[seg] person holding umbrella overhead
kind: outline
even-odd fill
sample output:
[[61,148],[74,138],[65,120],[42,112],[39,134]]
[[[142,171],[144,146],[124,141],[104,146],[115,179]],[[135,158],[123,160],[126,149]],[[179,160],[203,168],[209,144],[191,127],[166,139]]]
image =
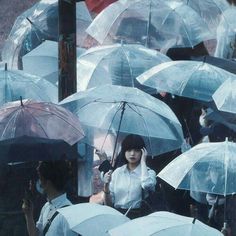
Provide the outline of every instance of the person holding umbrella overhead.
[[148,168],[146,164],[147,152],[145,148],[145,144],[141,136],[132,134],[126,136],[122,143],[120,157],[125,164],[117,168],[114,172],[108,171],[104,176],[104,201],[106,205],[113,206],[122,213],[126,214],[131,219],[142,216],[143,214],[141,207],[141,203],[143,199],[143,193],[146,194],[149,190],[154,191],[156,183],[156,173],[152,169]]
[[73,204],[66,197],[65,189],[68,179],[68,167],[66,161],[42,161],[37,168],[39,179],[39,183],[38,190],[42,193],[46,194],[48,200],[45,204],[42,209],[38,220],[36,224],[35,224],[33,216],[33,209],[32,202],[28,199],[25,198],[23,201],[22,209],[25,215],[26,222],[29,235],[32,236],[44,235],[49,236],[61,235],[65,236],[72,236],[77,235],[70,230],[68,225],[64,219],[62,215],[58,214],[57,209],[68,206]]

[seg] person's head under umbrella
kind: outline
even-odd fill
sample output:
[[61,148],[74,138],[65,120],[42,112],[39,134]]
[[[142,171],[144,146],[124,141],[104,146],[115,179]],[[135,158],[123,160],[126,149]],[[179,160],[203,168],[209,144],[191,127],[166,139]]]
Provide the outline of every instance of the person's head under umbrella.
[[60,195],[64,193],[65,192],[65,188],[68,180],[69,174],[68,169],[69,171],[66,161],[42,161],[44,162],[40,162],[37,168],[37,170],[39,177],[39,181],[40,189],[47,195],[48,199],[49,199],[55,196],[52,195]]
[[[39,163],[37,170],[39,177],[39,184],[37,190],[43,194],[46,194],[48,201],[44,205],[41,210],[40,215],[36,224],[34,221],[33,207],[32,202],[28,199],[24,199],[22,209],[25,215],[26,222],[29,235],[75,235],[69,228],[68,224],[64,220],[57,210],[60,208],[68,206],[73,204],[66,197],[65,188],[68,181],[69,172],[68,163],[64,161],[44,161]],[[70,232],[70,234],[64,234],[64,232]]]
[[230,141],[234,136],[234,132],[226,126],[220,123],[216,122],[214,122],[208,127],[203,127],[200,129],[200,133],[204,136],[206,136],[208,135],[210,143],[211,142],[222,142],[226,140],[227,137]]
[[126,163],[115,169],[114,172],[108,171],[104,176],[104,201],[105,205],[112,206],[124,214],[126,213],[129,218],[131,219],[145,215],[145,213],[141,207],[142,196],[142,192],[150,190],[152,191],[155,189],[156,181],[156,173],[152,169],[148,168],[146,164],[147,152],[145,148],[145,143],[142,137],[135,134],[131,134],[126,136],[122,143],[121,147],[121,151],[119,155],[120,161]]

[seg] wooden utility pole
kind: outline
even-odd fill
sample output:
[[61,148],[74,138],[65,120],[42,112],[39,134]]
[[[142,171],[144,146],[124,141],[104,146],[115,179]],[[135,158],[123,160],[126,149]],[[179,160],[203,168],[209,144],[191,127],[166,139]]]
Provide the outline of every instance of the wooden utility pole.
[[[58,66],[59,70],[58,77],[58,100],[60,101],[77,91],[76,76],[76,0],[58,0],[59,37],[58,40]],[[77,203],[78,181],[77,172],[78,166],[77,160],[71,162],[71,176],[72,178],[69,189],[67,193],[69,198],[73,203]],[[77,148],[76,143],[72,148]]]
[[59,101],[76,92],[77,85],[76,82],[76,0],[58,0],[59,30],[59,41],[58,45],[59,57],[58,55],[59,61],[59,68],[58,89],[58,95]]

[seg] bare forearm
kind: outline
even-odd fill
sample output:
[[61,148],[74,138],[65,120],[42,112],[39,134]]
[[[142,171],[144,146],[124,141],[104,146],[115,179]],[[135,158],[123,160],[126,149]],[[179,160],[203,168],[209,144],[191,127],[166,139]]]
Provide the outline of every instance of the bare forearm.
[[104,201],[105,205],[112,206],[112,200],[109,188],[109,184],[107,182],[106,184],[105,182],[103,191],[104,193]]
[[29,216],[25,216],[27,229],[29,236],[38,236],[39,234],[38,230],[36,226],[32,215],[27,215]]

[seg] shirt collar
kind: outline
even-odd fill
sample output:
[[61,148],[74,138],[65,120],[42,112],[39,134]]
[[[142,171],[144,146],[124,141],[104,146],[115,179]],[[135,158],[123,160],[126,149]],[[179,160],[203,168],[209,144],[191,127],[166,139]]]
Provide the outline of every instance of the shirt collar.
[[48,202],[50,203],[50,204],[56,207],[60,207],[61,205],[62,204],[67,200],[66,193],[63,194],[55,198]]
[[131,173],[140,174],[141,172],[141,164],[138,165],[134,170],[130,171],[127,166],[127,165],[128,164],[124,165],[123,170],[125,173]]

